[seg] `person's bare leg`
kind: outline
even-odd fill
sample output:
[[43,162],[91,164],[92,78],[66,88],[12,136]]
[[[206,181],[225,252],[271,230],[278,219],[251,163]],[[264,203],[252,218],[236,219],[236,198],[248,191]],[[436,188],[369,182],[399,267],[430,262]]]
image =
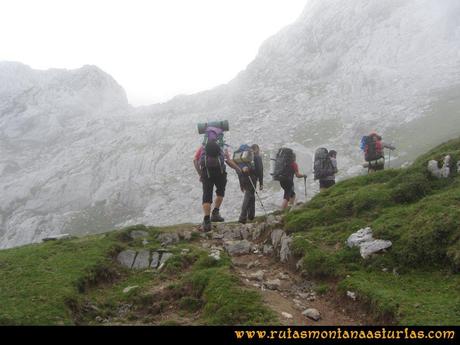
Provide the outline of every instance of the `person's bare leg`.
[[211,204],[209,203],[203,203],[202,207],[203,209],[204,216],[210,216],[211,210]]
[[216,196],[215,203],[214,207],[218,209],[220,209],[221,204],[222,204],[224,198],[221,196]]
[[290,205],[294,205],[295,203],[296,197],[294,196],[290,198],[289,203]]
[[283,201],[281,207],[282,210],[286,209],[288,205],[288,201],[287,199],[283,199]]

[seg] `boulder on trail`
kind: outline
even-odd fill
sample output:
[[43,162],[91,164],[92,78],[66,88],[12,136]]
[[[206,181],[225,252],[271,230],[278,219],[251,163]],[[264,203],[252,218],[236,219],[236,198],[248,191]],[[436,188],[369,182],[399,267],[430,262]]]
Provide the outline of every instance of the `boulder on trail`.
[[272,280],[267,280],[265,283],[266,288],[272,290],[279,290],[281,286],[281,281],[278,279],[274,279]]
[[279,229],[276,229],[272,231],[271,236],[271,242],[275,250],[279,247],[281,243],[281,239],[284,234],[285,234],[283,230]]
[[250,241],[245,240],[242,240],[238,241],[227,241],[224,245],[225,250],[227,251],[229,255],[233,256],[240,255],[249,254],[252,246]]
[[152,259],[150,264],[150,268],[156,269],[159,265],[160,253],[156,252],[153,252],[152,255]]
[[301,313],[305,316],[315,321],[318,321],[321,317],[320,312],[316,309],[312,308],[309,308],[304,311]]
[[178,243],[180,240],[179,235],[176,233],[160,233],[157,238],[159,242],[160,242],[162,246],[166,246],[171,244]]

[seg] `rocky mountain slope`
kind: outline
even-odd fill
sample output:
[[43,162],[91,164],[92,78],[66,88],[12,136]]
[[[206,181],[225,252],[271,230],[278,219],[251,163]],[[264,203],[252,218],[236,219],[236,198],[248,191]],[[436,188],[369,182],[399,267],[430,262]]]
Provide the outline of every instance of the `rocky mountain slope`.
[[[350,178],[317,195],[308,204],[298,205],[289,212],[260,217],[250,224],[228,223],[215,224],[209,233],[198,232],[196,225],[184,224],[165,227],[149,227],[137,225],[108,233],[28,245],[0,251],[0,325],[104,324],[109,325],[340,325],[397,324],[409,326],[422,325],[460,325],[460,222],[458,217],[460,206],[460,138],[446,143],[420,157],[408,169],[390,169],[366,176]],[[431,169],[448,154],[452,169],[441,176],[433,176],[426,167]]]
[[[200,220],[200,185],[191,164],[191,158],[201,139],[196,133],[196,122],[228,118],[231,130],[226,137],[233,148],[244,142],[258,141],[265,154],[265,164],[269,164],[268,155],[281,145],[289,145],[297,151],[301,169],[309,173],[313,151],[321,144],[339,150],[340,178],[361,173],[358,141],[370,129],[377,128],[399,148],[394,164],[410,163],[415,155],[446,138],[458,135],[460,100],[460,2],[453,0],[367,1],[311,0],[297,21],[264,42],[255,60],[228,84],[192,96],[178,96],[166,103],[137,108],[130,107],[122,89],[112,78],[96,67],[88,66],[72,71],[58,70],[36,71],[17,63],[0,63],[0,248],[37,241],[49,234],[99,232],[118,226],[140,223],[160,225]],[[230,173],[227,197],[223,209],[224,216],[233,220],[237,217],[241,196],[234,174]],[[268,210],[276,208],[282,198],[278,185],[267,182],[267,188],[261,195]],[[311,179],[308,187],[310,196],[318,188]],[[303,186],[297,185],[299,195],[303,194]]]

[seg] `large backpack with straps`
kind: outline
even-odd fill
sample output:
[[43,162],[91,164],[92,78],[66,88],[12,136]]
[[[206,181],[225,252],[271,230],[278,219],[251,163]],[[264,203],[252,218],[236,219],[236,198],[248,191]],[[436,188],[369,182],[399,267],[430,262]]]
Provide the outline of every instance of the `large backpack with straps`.
[[276,156],[275,161],[274,171],[272,175],[274,180],[278,181],[292,179],[295,172],[291,164],[295,161],[295,155],[292,149],[288,148],[280,148]]
[[208,141],[206,145],[204,145],[201,151],[200,160],[200,168],[205,171],[208,177],[211,177],[211,174],[219,173],[222,174],[225,172],[225,158],[223,150],[220,146],[216,141]]
[[331,176],[335,175],[335,170],[331,160],[327,148],[319,148],[315,152],[314,161],[314,165],[313,169],[314,171],[314,179],[316,180],[325,178]]
[[[369,162],[376,161],[384,157],[383,152],[383,147],[382,143],[381,138],[380,136],[368,135],[370,136],[364,136],[361,140],[360,148],[364,151],[364,155],[365,161]],[[374,140],[374,137],[378,138],[376,139],[378,140]]]
[[233,161],[237,164],[238,164],[241,169],[245,167],[249,168],[250,171],[255,171],[254,154],[254,153],[249,145],[245,144],[243,144],[234,152],[233,157]]

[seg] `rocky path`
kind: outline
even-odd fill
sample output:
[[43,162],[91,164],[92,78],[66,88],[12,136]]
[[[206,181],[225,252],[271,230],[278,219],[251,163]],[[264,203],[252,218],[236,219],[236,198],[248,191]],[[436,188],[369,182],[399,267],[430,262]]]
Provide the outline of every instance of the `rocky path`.
[[346,311],[330,301],[327,295],[320,295],[315,292],[313,283],[301,277],[299,273],[289,269],[287,263],[291,258],[290,246],[293,240],[281,230],[276,228],[278,219],[273,216],[270,220],[272,230],[268,230],[267,226],[263,224],[220,224],[214,227],[213,232],[202,234],[201,246],[210,250],[210,254],[218,258],[221,252],[225,251],[231,256],[234,268],[245,285],[249,288],[259,290],[267,306],[274,311],[282,325],[358,325],[362,323],[357,316],[351,317]]

